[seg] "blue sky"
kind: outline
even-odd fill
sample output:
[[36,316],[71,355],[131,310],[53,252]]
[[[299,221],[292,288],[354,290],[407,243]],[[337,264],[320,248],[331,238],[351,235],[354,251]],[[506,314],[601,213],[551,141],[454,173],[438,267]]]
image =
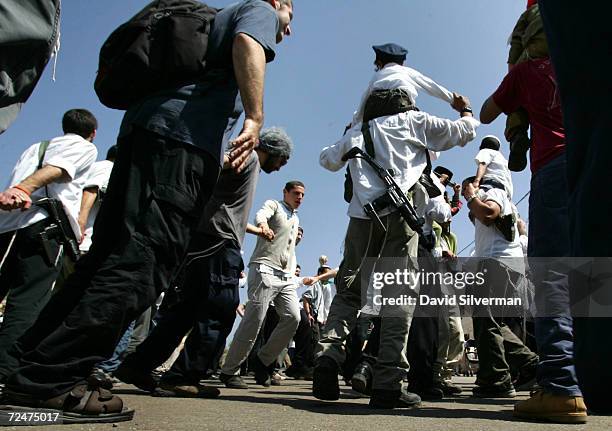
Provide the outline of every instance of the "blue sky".
[[[268,198],[280,199],[284,183],[294,178],[306,183],[306,197],[299,213],[306,237],[298,249],[298,259],[307,274],[316,271],[318,255],[329,255],[331,265],[337,265],[341,257],[341,247],[348,220],[342,195],[343,173],[328,173],[317,164],[320,149],[335,142],[340,136],[373,72],[371,44],[397,42],[409,50],[407,63],[450,89],[469,96],[476,113],[506,73],[507,40],[516,20],[525,7],[526,0],[295,0],[295,16],[292,35],[279,45],[277,59],[269,65],[266,78],[265,109],[266,125],[282,125],[295,140],[295,153],[285,168],[277,173],[261,176],[252,214]],[[74,107],[88,108],[99,118],[100,126],[96,142],[102,159],[108,147],[114,143],[123,112],[105,108],[98,101],[93,90],[99,48],[110,32],[146,4],[146,0],[63,0],[61,48],[58,59],[56,82],[51,81],[51,64],[15,123],[0,138],[0,184],[4,184],[21,152],[31,144],[61,134],[60,122],[63,112]],[[500,118],[493,125],[480,127],[477,140],[462,149],[455,149],[443,154],[440,163],[454,170],[456,180],[475,173],[473,158],[477,151],[479,139],[488,134],[503,136],[504,119]],[[435,115],[454,119],[459,116],[447,104],[422,93],[417,102],[421,109]],[[458,234],[460,250],[473,239],[473,229],[467,218],[467,212],[463,211],[454,218],[454,231]],[[529,190],[529,172],[513,175],[516,200]],[[254,246],[254,237],[248,237],[244,247],[245,259],[249,257]],[[226,0],[213,0],[208,3],[221,8],[233,2]],[[527,200],[518,206],[521,213],[527,217]],[[505,145],[502,150],[507,155],[508,151]]]

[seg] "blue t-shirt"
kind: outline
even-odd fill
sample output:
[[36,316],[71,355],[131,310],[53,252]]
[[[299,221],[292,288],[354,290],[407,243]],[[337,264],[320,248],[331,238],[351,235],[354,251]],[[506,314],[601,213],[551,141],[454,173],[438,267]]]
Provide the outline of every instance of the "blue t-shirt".
[[119,135],[120,138],[130,134],[133,124],[171,139],[196,146],[208,152],[222,163],[223,151],[227,146],[243,108],[233,70],[232,49],[235,36],[241,33],[249,35],[263,47],[268,63],[275,58],[276,36],[279,24],[276,12],[270,4],[262,0],[247,0],[229,6],[218,13],[212,25],[207,53],[207,67],[210,71],[202,82],[160,92],[131,107],[125,114]]

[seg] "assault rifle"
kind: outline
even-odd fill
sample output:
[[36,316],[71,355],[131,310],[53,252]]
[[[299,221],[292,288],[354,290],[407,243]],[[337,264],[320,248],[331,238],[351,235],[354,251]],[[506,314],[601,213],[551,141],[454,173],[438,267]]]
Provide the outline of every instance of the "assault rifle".
[[386,188],[386,192],[372,202],[367,204],[363,207],[366,214],[385,231],[387,231],[379,216],[378,212],[388,207],[392,207],[398,210],[410,228],[421,236],[423,235],[422,227],[425,222],[423,217],[419,217],[409,199],[396,182],[393,177],[396,173],[391,169],[385,169],[372,157],[358,147],[354,147],[342,156],[342,161],[346,161],[354,158],[361,158],[371,166],[379,177],[384,183]]

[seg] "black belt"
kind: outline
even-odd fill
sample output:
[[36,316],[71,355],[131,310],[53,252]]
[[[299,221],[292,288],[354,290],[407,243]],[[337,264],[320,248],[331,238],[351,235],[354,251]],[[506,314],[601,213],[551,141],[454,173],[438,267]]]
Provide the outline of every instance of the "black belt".
[[488,186],[506,191],[507,193],[507,188],[500,182],[496,180],[492,179],[486,179],[480,183],[481,185]]

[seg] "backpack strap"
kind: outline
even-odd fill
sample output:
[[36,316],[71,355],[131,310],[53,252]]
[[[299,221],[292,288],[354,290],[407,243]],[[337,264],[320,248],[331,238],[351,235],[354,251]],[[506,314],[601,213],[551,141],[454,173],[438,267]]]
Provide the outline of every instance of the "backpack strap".
[[[39,149],[38,154],[39,162],[37,167],[37,171],[38,170],[42,169],[43,165],[44,157],[46,153],[46,151],[50,143],[49,139],[44,141],[41,141],[40,145],[39,143]],[[47,197],[49,197],[48,188],[47,184],[46,186],[45,184],[45,193]]]

